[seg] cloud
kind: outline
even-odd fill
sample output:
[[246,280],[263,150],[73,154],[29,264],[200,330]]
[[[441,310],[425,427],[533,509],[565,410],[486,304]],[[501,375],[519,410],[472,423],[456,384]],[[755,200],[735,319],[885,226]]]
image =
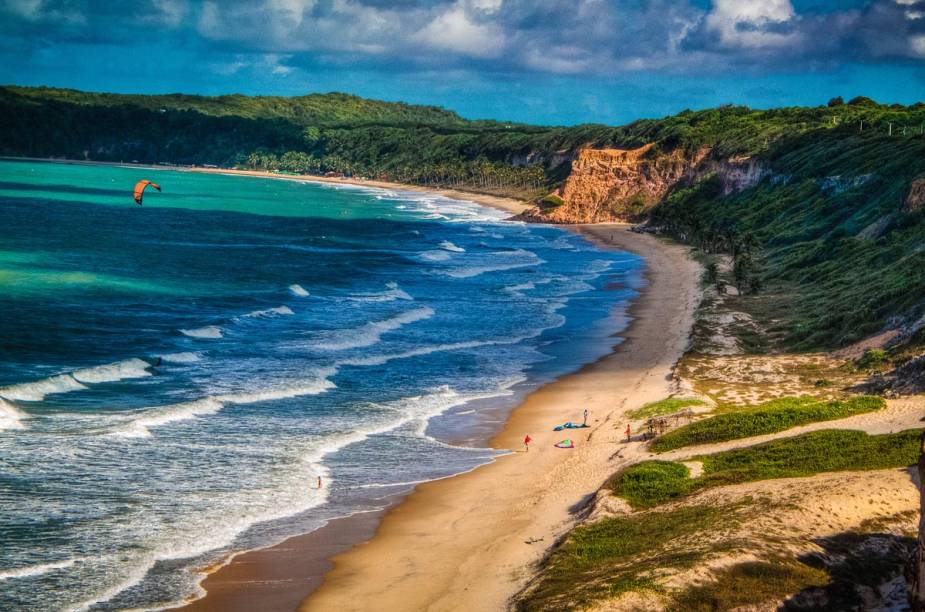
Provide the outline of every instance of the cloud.
[[795,43],[799,33],[785,26],[792,24],[796,16],[794,9],[789,0],[715,0],[712,11],[705,17],[705,25],[707,29],[717,33],[719,37],[719,44],[725,47],[775,47]]
[[[0,34],[11,47],[20,46],[26,54],[69,42],[84,44],[117,43],[132,46],[136,26],[145,25],[145,38],[192,45],[219,56],[225,71],[240,61],[264,67],[272,76],[292,76],[294,69],[320,63],[395,71],[458,70],[501,75],[538,73],[601,76],[657,71],[666,74],[725,74],[742,71],[762,73],[833,68],[845,64],[925,60],[925,0],[870,0],[865,3],[802,3],[789,0],[531,0],[135,0],[0,0]],[[268,57],[278,57],[277,64],[266,63]]]

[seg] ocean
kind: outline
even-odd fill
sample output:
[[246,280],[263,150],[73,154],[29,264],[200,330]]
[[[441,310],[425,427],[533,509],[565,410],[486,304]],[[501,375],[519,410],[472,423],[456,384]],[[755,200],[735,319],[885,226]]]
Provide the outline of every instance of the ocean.
[[[505,220],[505,213],[432,194],[170,170],[0,160],[0,610],[141,609],[164,607],[197,593],[201,569],[234,551],[264,546],[320,527],[331,519],[374,508],[419,482],[465,472],[499,455],[484,442],[525,394],[610,352],[628,321],[624,313],[640,284],[643,261],[633,254],[601,250],[572,231]],[[142,208],[132,202],[132,185],[144,177],[160,183],[163,192],[147,191]],[[580,410],[562,420],[581,419]]]

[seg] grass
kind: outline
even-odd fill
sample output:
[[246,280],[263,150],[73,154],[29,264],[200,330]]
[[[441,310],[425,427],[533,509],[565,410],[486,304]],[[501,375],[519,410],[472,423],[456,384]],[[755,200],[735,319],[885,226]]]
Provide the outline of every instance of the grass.
[[[607,518],[593,524],[576,527],[562,545],[545,561],[539,582],[519,598],[517,609],[525,612],[586,605],[593,600],[616,596],[624,592],[645,590],[656,591],[663,590],[644,574],[668,563],[685,565],[694,562],[698,555],[690,547],[684,545],[685,539],[722,522],[728,522],[735,509],[727,506],[689,506],[665,512],[654,512]],[[649,555],[671,543],[680,546],[680,552],[663,551],[655,560]],[[644,554],[649,560],[640,559]]]
[[626,416],[631,419],[641,419],[675,413],[687,407],[704,405],[705,401],[695,398],[670,397],[659,401],[648,403],[637,409],[627,412]]
[[688,468],[682,464],[668,461],[646,461],[627,468],[610,484],[614,493],[624,498],[635,508],[644,508],[652,506],[667,500],[688,495],[691,485]]
[[822,401],[809,397],[775,399],[757,406],[726,414],[722,414],[684,426],[669,432],[652,442],[650,448],[656,452],[664,452],[688,446],[714,443],[780,432],[803,424],[844,418],[885,408],[885,402],[882,398],[870,396],[858,396],[842,401]]
[[779,563],[757,562],[746,562],[735,565],[718,572],[715,580],[702,585],[694,586],[674,596],[676,609],[693,612],[723,610],[730,610],[742,606],[756,606],[778,602],[790,595],[811,587],[820,587],[829,583],[829,576],[825,571],[790,561],[784,561]]
[[691,458],[703,462],[703,475],[694,479],[689,478],[687,468],[679,463],[660,461],[647,461],[629,467],[611,478],[610,488],[637,508],[648,508],[707,488],[769,479],[810,476],[818,473],[847,470],[874,470],[908,466],[913,464],[918,460],[920,430],[914,429],[897,433],[871,436],[863,432],[850,430],[825,430],[807,433],[801,436],[773,441],[745,448]]

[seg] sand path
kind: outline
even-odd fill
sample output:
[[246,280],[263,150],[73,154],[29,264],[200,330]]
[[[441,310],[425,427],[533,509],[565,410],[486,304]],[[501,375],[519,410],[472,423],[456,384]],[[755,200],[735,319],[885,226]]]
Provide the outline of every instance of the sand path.
[[[335,569],[326,576],[323,586],[303,603],[302,610],[501,610],[526,579],[531,564],[541,558],[551,544],[573,524],[573,511],[627,460],[619,456],[623,412],[663,397],[670,391],[672,368],[685,349],[699,295],[699,267],[687,257],[687,249],[628,231],[621,225],[599,225],[581,229],[619,248],[639,253],[646,258],[648,285],[631,311],[635,319],[625,335],[626,340],[613,354],[532,394],[513,414],[503,431],[492,441],[495,447],[518,449],[527,432],[535,439],[529,453],[517,452],[469,474],[420,486],[408,499],[387,514],[373,540],[335,558]],[[564,434],[550,431],[552,426],[565,420],[580,420],[583,408],[591,410],[593,428]],[[576,441],[577,449],[554,449],[553,444],[566,436]]]

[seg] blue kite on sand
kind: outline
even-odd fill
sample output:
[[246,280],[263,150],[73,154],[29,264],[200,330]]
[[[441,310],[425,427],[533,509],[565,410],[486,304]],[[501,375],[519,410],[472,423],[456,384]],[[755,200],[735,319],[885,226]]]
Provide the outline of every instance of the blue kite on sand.
[[554,431],[561,431],[565,429],[577,429],[590,427],[585,424],[575,424],[571,422],[566,422],[565,424],[554,427]]

